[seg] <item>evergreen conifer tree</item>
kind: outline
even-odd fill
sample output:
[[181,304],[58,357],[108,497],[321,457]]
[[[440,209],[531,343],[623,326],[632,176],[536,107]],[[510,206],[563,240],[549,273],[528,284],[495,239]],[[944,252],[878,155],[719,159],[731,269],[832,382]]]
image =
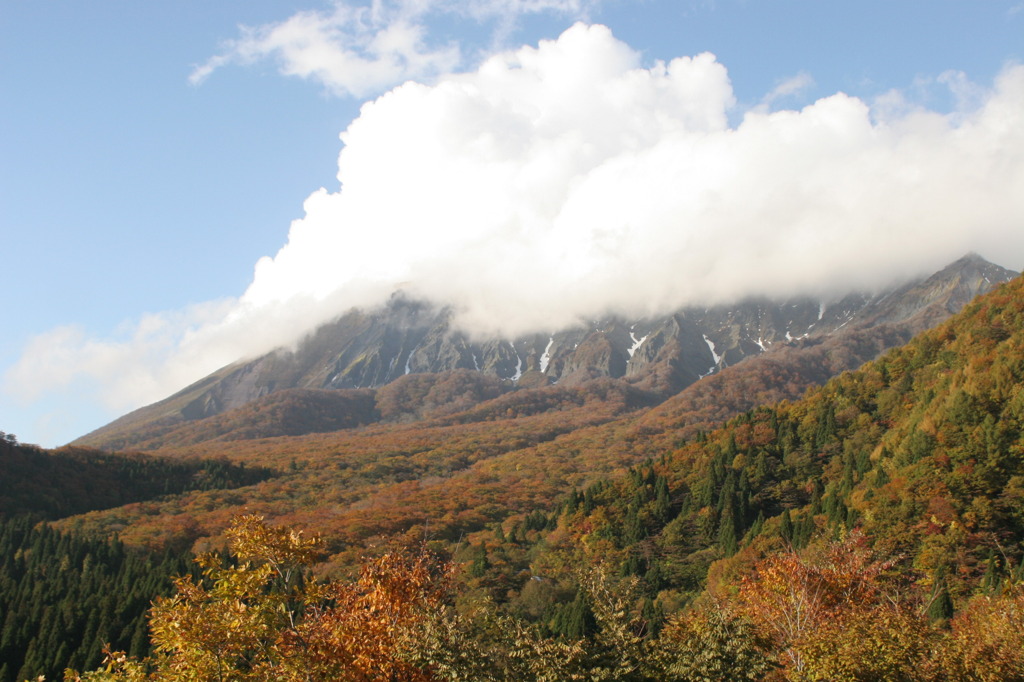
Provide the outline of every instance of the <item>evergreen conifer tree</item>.
[[935,578],[932,597],[927,609],[927,617],[933,622],[943,620],[947,620],[953,616],[954,610],[952,600],[949,594],[944,568],[940,568],[937,573]]
[[792,542],[793,538],[793,525],[789,509],[785,509],[780,518],[779,535],[788,542]]

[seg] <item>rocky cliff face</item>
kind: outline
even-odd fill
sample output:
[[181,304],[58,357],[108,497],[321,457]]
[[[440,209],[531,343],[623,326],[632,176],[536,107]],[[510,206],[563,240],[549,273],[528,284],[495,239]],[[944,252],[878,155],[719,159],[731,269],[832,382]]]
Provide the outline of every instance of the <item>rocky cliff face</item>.
[[381,387],[407,374],[444,372],[459,369],[485,372],[514,384],[533,387],[556,383],[574,384],[598,377],[620,378],[663,398],[746,358],[800,345],[800,341],[835,337],[879,325],[898,326],[909,335],[939,323],[975,297],[1017,274],[970,254],[932,275],[877,294],[852,294],[834,302],[803,298],[786,301],[751,299],[732,306],[688,307],[662,317],[639,319],[606,318],[570,328],[513,339],[475,340],[451,325],[451,311],[397,295],[378,310],[352,310],[312,333],[293,351],[283,350],[229,366],[167,399],[126,416],[78,441],[98,445],[111,430],[122,430],[134,423],[194,421],[234,409],[274,392],[288,388],[345,389]]

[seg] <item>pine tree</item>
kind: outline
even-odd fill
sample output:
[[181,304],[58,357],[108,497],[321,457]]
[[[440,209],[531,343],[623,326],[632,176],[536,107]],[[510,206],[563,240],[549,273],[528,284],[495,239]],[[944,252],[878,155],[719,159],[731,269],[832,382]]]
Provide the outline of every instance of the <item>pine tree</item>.
[[757,517],[745,536],[745,540],[748,542],[759,535],[762,531],[765,520],[763,512],[759,510]]
[[788,542],[792,542],[793,538],[793,525],[789,509],[785,509],[782,514],[780,519],[779,536]]
[[619,574],[624,577],[634,575],[642,575],[644,572],[644,563],[642,558],[636,553],[631,552],[623,562],[620,568]]
[[570,639],[581,639],[591,634],[597,630],[597,625],[594,615],[581,590],[579,590],[573,601],[563,607],[553,621],[552,628],[555,634]]
[[644,621],[646,625],[645,634],[645,639],[652,640],[656,638],[661,631],[665,621],[665,614],[660,602],[653,600],[649,597],[645,597],[641,611],[641,617]]
[[137,620],[130,644],[128,652],[132,657],[139,658],[143,658],[148,654],[150,649],[148,628],[145,619],[141,618]]
[[718,540],[718,546],[726,557],[734,555],[738,550],[738,545],[736,529],[736,524],[731,510],[727,508],[724,513],[720,521]]
[[935,578],[932,597],[927,609],[927,617],[933,622],[947,620],[953,616],[954,610],[952,600],[949,594],[944,568],[940,568],[937,572]]
[[647,536],[647,532],[639,518],[636,506],[630,505],[627,510],[626,517],[623,524],[623,529],[622,536],[624,545],[628,546],[641,541]]
[[813,518],[809,513],[803,513],[800,520],[794,527],[792,544],[795,548],[800,549],[807,546],[811,539],[816,528]]
[[813,484],[810,504],[811,508],[810,513],[814,515],[820,514],[822,511],[821,494],[822,496],[822,488],[820,480],[816,479]]
[[845,522],[847,514],[846,506],[840,499],[837,491],[833,491],[829,499],[827,515],[828,522],[830,527],[836,527]]
[[998,591],[1002,583],[1002,573],[999,562],[994,550],[990,549],[986,565],[986,570],[982,580],[982,589],[987,594],[992,594]]
[[655,495],[654,514],[659,522],[664,523],[668,521],[671,510],[671,500],[667,480],[663,475],[659,475],[656,480],[655,485]]
[[475,556],[468,570],[469,574],[474,577],[481,577],[485,575],[490,568],[490,564],[487,557],[486,548],[482,542],[477,549]]
[[815,434],[815,448],[820,449],[831,440],[835,437],[836,432],[835,409],[833,404],[829,403],[826,408],[823,414],[819,415],[818,425]]

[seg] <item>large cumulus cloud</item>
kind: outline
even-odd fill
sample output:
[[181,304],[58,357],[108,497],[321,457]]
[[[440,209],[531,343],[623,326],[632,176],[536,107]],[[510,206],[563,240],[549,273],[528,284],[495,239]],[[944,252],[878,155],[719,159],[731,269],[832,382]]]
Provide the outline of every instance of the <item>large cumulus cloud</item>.
[[577,24],[557,40],[494,57],[470,74],[448,77],[431,86],[408,82],[368,105],[342,136],[338,191],[321,190],[306,200],[306,217],[293,223],[288,241],[276,256],[261,260],[243,301],[255,307],[301,295],[319,298],[350,290],[355,304],[366,290],[377,294],[401,286],[412,294],[456,306],[463,324],[479,333],[507,335],[553,329],[609,311],[636,316],[701,302],[720,302],[752,295],[837,294],[852,288],[871,288],[942,265],[972,249],[1019,264],[1024,253],[1024,149],[1024,68],[1009,68],[975,109],[942,115],[914,108],[891,96],[879,108],[839,92],[797,111],[752,110],[731,126],[728,114],[734,103],[726,68],[708,53],[643,68],[638,55],[603,27]]

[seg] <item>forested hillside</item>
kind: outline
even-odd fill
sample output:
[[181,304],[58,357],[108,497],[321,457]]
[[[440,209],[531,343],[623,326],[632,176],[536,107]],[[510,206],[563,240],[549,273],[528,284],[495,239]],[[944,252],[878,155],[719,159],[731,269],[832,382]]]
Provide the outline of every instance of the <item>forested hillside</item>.
[[[481,679],[698,679],[715,670],[734,679],[1020,679],[1024,566],[1024,285],[1018,280],[966,308],[949,323],[797,400],[756,409],[711,432],[701,432],[620,476],[612,475],[570,491],[555,508],[542,505],[459,536],[430,535],[434,547],[453,556],[462,573],[445,597],[409,596],[408,608],[419,615],[393,633],[397,639],[373,653],[381,663],[397,659],[409,679]],[[182,665],[202,642],[168,625],[166,609],[156,613],[156,638],[178,637],[160,666]],[[346,610],[323,623],[313,614],[305,625],[334,642],[331,627],[371,607],[367,603],[338,601]],[[311,646],[288,649],[298,657],[316,650],[326,666],[352,653],[337,643],[326,653]],[[266,654],[265,668],[285,676],[285,659]],[[487,631],[487,619],[505,619],[505,639]],[[436,636],[417,646],[410,634],[427,627]],[[472,665],[454,653],[467,648],[475,652]],[[601,444],[612,450],[625,442],[613,438]]]
[[0,440],[0,466],[3,472],[3,485],[0,489],[0,517],[21,514],[34,514],[54,519],[192,490],[205,490],[249,485],[269,477],[271,470],[231,463],[227,459],[197,459],[186,462],[139,454],[129,455],[108,453],[94,449],[69,446],[55,450],[45,450],[29,445],[20,445],[10,440]]
[[321,528],[340,564],[351,563],[368,546],[402,536],[422,537],[426,534],[455,539],[510,515],[547,507],[575,483],[602,472],[609,473],[636,457],[631,453],[596,445],[614,438],[643,406],[628,386],[607,378],[582,387],[519,391],[463,413],[422,422],[375,426],[329,434],[250,441],[202,443],[196,446],[161,450],[162,455],[185,460],[200,456],[225,457],[278,470],[281,474],[253,486],[228,490],[198,491],[61,520],[61,527],[104,533],[117,529],[126,542],[157,547],[182,540],[186,522],[203,534],[218,535],[233,515],[255,510],[283,521]]
[[170,577],[191,571],[190,552],[149,555],[128,549],[116,539],[91,539],[60,533],[25,516],[0,522],[0,682],[13,682],[45,676],[50,680],[60,679],[65,667],[92,668],[98,666],[107,645],[142,657],[150,651],[146,614],[154,597],[171,592]]
[[[745,614],[755,628],[747,644],[775,649],[775,661],[791,679],[924,679],[936,645],[946,620],[961,612],[953,627],[978,627],[988,619],[989,638],[1003,628],[1024,626],[1019,594],[1024,572],[1024,287],[1019,280],[969,306],[954,320],[855,372],[843,374],[798,402],[762,407],[737,417],[721,429],[701,434],[630,472],[570,493],[555,514],[530,516],[476,536],[460,555],[469,565],[470,587],[519,613],[534,614],[553,636],[599,635],[599,624],[588,613],[574,566],[600,566],[628,583],[638,579],[637,615],[656,631],[668,613],[687,613],[686,605],[712,603],[723,614]],[[853,602],[849,592],[791,631],[776,631],[778,620],[794,616],[796,590],[837,589],[868,589]],[[1020,656],[992,644],[992,673],[973,675],[937,670],[937,679],[1020,679]],[[872,669],[869,648],[856,649],[868,622],[886,667],[913,660],[900,672],[897,667]],[[901,640],[900,628],[922,628],[922,640]],[[845,677],[834,667],[807,671],[809,659],[822,666],[847,666]],[[819,640],[813,629],[822,627],[832,641]],[[856,564],[859,575],[836,576]],[[885,598],[900,606],[894,611],[882,607]],[[868,672],[850,672],[855,662]]]

